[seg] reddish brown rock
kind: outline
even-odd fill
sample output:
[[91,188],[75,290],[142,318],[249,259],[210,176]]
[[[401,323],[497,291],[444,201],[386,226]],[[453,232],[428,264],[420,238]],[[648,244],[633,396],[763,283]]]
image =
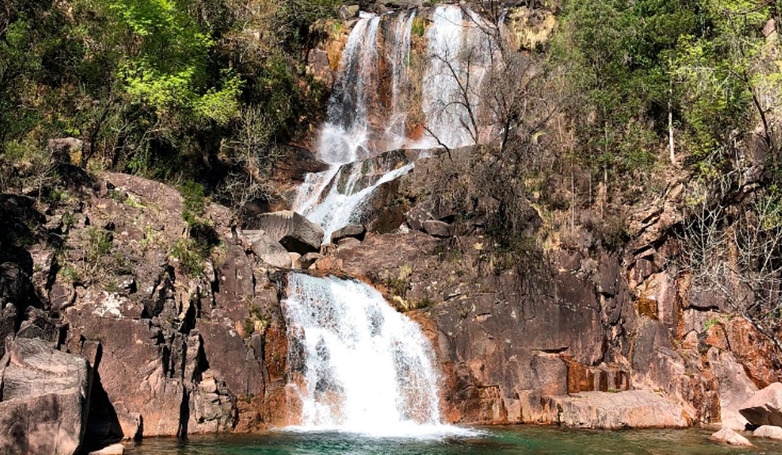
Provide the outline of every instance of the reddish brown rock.
[[315,79],[323,83],[327,86],[331,86],[334,82],[334,73],[331,69],[327,51],[320,49],[311,49],[307,57],[308,68],[312,73]]
[[451,226],[444,222],[437,220],[427,220],[422,223],[424,231],[428,234],[435,237],[446,238],[451,236]]
[[366,233],[366,229],[363,225],[359,224],[351,224],[335,231],[331,235],[331,243],[339,243],[340,240],[350,237],[355,238],[361,241],[365,238]]
[[0,452],[11,454],[33,453],[38,454],[73,455],[80,446],[85,429],[90,383],[88,365],[84,358],[55,350],[46,342],[36,339],[17,339],[7,342],[8,356],[3,358],[2,373],[3,396],[0,405]]
[[650,391],[644,390],[636,390],[624,392],[614,393],[592,392],[582,393],[555,400],[558,411],[558,423],[563,426],[581,428],[620,429],[625,428],[677,428],[688,427],[691,423],[689,416],[681,406]]
[[318,253],[307,253],[301,257],[299,261],[302,269],[308,269],[317,261],[323,256]]
[[[102,175],[107,181],[111,182],[116,189],[130,192],[139,196],[148,201],[153,202],[161,209],[174,215],[181,215],[183,200],[179,192],[174,188],[165,184],[133,175],[109,172]],[[179,224],[184,226],[184,222],[180,216]],[[168,226],[168,228],[174,228],[174,226]]]
[[361,241],[356,238],[350,237],[347,237],[340,239],[337,245],[337,250],[341,250],[353,248],[360,245]]
[[757,331],[748,320],[740,317],[735,317],[726,322],[725,327],[730,348],[736,358],[745,368],[750,378],[760,389],[780,380],[779,371],[775,366],[774,361],[776,357],[774,345],[768,338]]
[[692,421],[705,423],[718,418],[720,408],[717,381],[706,369],[698,352],[684,349],[676,350],[672,343],[670,333],[660,321],[645,318],[641,318],[634,343],[632,360],[633,376],[633,384],[653,390],[660,390],[683,406]]
[[[176,371],[176,356],[186,348],[182,343],[166,346],[163,342],[163,333],[157,328],[151,327],[149,322],[127,319],[96,318],[91,313],[81,312],[76,308],[70,308],[67,319],[72,323],[71,338],[77,340],[81,337],[85,339],[100,340],[103,347],[98,373],[102,384],[114,408],[124,435],[128,438],[136,436],[141,418],[144,436],[173,436],[179,434],[185,393],[185,383],[182,370]],[[164,349],[171,354],[164,357]],[[179,351],[171,352],[171,347]]]
[[[388,290],[390,301],[396,296],[407,302],[427,301],[436,303],[428,312],[436,328],[437,338],[434,343],[443,368],[452,371],[453,382],[448,382],[450,392],[446,393],[448,414],[461,422],[517,421],[542,418],[542,413],[529,409],[521,396],[552,397],[566,395],[568,385],[567,368],[558,353],[565,353],[582,365],[598,365],[605,355],[607,335],[601,325],[602,315],[596,294],[588,282],[571,273],[541,275],[540,280],[545,280],[547,292],[541,295],[539,289],[530,289],[534,296],[521,297],[519,275],[480,270],[478,257],[485,254],[486,240],[478,237],[460,239],[459,260],[452,260],[442,252],[441,240],[415,231],[406,234],[389,234],[369,236],[358,247],[329,254],[317,263],[320,270],[362,277]],[[608,373],[600,376],[608,388]],[[620,304],[618,315],[629,309]],[[383,254],[394,250],[394,255]]]
[[717,348],[710,348],[706,355],[711,370],[719,382],[719,389],[722,427],[738,431],[743,430],[748,422],[739,412],[740,407],[757,392],[757,388],[748,377],[743,368],[735,359],[732,353],[718,350]]
[[247,340],[239,335],[236,330],[228,329],[223,325],[206,321],[198,321],[197,327],[204,340],[204,351],[210,367],[219,376],[223,378],[231,391],[239,396],[256,395],[262,395],[264,386],[263,375],[263,357],[262,344],[256,343],[256,349],[246,344]]

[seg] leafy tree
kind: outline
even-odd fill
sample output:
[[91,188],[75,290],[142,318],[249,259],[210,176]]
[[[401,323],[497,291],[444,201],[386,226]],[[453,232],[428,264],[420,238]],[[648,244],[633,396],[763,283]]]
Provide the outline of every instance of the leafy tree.
[[[685,88],[683,92],[683,104],[688,107],[683,112],[689,133],[689,147],[702,162],[721,162],[738,138],[737,134],[751,127],[755,114],[762,125],[761,137],[769,148],[774,148],[774,127],[770,122],[769,114],[779,99],[778,68],[765,69],[762,65],[764,42],[761,32],[766,21],[771,16],[769,4],[751,0],[703,0],[701,4],[709,27],[699,34],[687,35],[683,37],[676,63],[676,73]],[[775,92],[769,97],[761,96],[762,89],[770,89]]]
[[621,171],[648,167],[655,159],[654,149],[666,127],[670,127],[667,113],[680,118],[680,105],[676,102],[680,88],[673,85],[672,64],[679,36],[693,32],[699,25],[698,6],[694,0],[671,2],[660,0],[592,0],[588,1],[565,1],[564,6],[562,30],[553,46],[551,60],[555,67],[566,72],[564,88],[572,101],[570,110],[579,138],[580,158],[588,164],[596,163],[606,171]]

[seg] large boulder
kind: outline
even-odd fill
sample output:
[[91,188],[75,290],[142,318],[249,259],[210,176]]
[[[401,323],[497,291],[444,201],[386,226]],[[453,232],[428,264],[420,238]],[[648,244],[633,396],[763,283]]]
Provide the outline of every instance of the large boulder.
[[253,253],[264,262],[275,267],[284,268],[290,268],[292,264],[291,258],[287,250],[277,241],[260,231],[246,231],[244,234],[252,241],[251,246]]
[[333,232],[331,236],[331,243],[337,244],[341,240],[345,238],[355,238],[359,240],[363,240],[365,236],[366,232],[365,226],[358,224],[350,224],[346,226]]
[[290,211],[281,211],[259,215],[247,223],[250,228],[263,230],[271,238],[277,241],[289,251],[298,253],[303,255],[307,253],[319,251],[324,235],[323,229],[318,225],[308,220],[300,214]]
[[740,407],[739,411],[752,425],[759,426],[765,425],[782,426],[782,383],[775,382],[755,394]]
[[67,164],[73,162],[72,157],[78,152],[82,151],[84,143],[79,139],[71,137],[66,137],[62,138],[57,138],[48,140],[47,150],[58,163],[65,163]]
[[[107,317],[96,317],[95,313],[83,312],[74,307],[68,309],[68,318],[71,328],[69,334],[70,340],[100,340],[103,348],[98,370],[101,383],[115,411],[122,433],[126,439],[141,436],[174,436],[179,433],[182,420],[187,422],[187,407],[182,405],[186,398],[182,369],[191,359],[184,340],[178,336],[167,342],[162,331],[151,325],[149,320],[118,319]],[[188,356],[184,360],[179,356]]]
[[633,428],[663,428],[686,427],[690,424],[683,407],[648,390],[635,390],[617,393],[589,392],[577,394],[557,400],[558,418],[560,424],[569,427],[610,429]]
[[6,344],[7,354],[3,361],[4,369],[2,375],[3,393],[0,405],[0,453],[26,453],[62,455],[72,455],[79,449],[85,428],[90,384],[87,359],[53,349],[49,344],[39,339],[9,339]]

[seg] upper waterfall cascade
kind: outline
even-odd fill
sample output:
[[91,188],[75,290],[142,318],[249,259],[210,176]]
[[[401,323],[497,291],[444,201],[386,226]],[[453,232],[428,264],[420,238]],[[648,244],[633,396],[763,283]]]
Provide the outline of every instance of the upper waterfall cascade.
[[[496,47],[490,38],[478,25],[484,23],[477,14],[454,5],[441,5],[434,10],[425,33],[413,31],[419,12],[414,10],[382,15],[362,13],[350,33],[341,55],[337,76],[329,102],[327,121],[321,126],[317,146],[317,157],[331,166],[326,171],[307,175],[292,204],[292,208],[323,227],[327,235],[349,223],[362,222],[362,207],[377,187],[409,172],[413,167],[412,163],[380,169],[385,175],[378,179],[362,180],[362,166],[350,165],[391,150],[402,149],[428,149],[444,145],[450,148],[472,145],[481,137],[481,127],[476,120],[480,111],[480,88]],[[426,42],[423,56],[413,54],[413,40],[416,32]],[[422,118],[413,121],[409,114],[415,112]],[[417,71],[411,63],[418,60]]]

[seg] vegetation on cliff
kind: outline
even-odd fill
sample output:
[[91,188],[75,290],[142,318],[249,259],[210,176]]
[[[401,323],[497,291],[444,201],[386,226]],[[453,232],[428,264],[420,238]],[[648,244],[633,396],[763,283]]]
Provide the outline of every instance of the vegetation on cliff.
[[233,181],[240,180],[256,197],[264,194],[263,172],[276,157],[275,145],[288,141],[318,112],[313,106],[321,105],[321,88],[304,77],[301,55],[307,43],[309,26],[315,19],[332,14],[335,0],[258,1],[216,0],[192,1],[170,0],[69,0],[64,2],[12,0],[0,9],[0,147],[3,191],[28,189],[27,177],[53,172],[46,147],[49,137],[75,136],[85,142],[79,156],[64,157],[86,168],[124,171],[173,182],[187,178],[197,180],[228,197]]
[[[687,243],[708,237],[711,249],[681,264],[686,272],[724,282],[726,276],[754,290],[753,303],[737,308],[757,320],[778,319],[777,284],[782,262],[777,217],[781,205],[778,113],[782,104],[782,72],[779,65],[779,5],[776,1],[729,0],[560,0],[528,11],[529,24],[548,24],[548,17],[557,17],[552,40],[536,38],[501,47],[499,69],[489,74],[483,97],[492,107],[498,139],[482,148],[468,168],[477,173],[475,195],[490,194],[497,200],[486,227],[503,249],[530,252],[530,201],[545,219],[567,214],[558,227],[588,227],[607,249],[622,248],[626,241],[631,208],[653,196],[664,198],[672,180],[689,181],[679,222],[670,227]],[[276,191],[268,178],[276,162],[286,158],[279,146],[300,139],[314,120],[323,115],[327,88],[305,71],[307,50],[319,40],[315,21],[337,15],[338,7],[351,3],[338,0],[113,0],[9,1],[0,10],[0,191],[56,198],[57,161],[66,161],[90,170],[103,169],[134,173],[201,191],[231,205],[266,197]],[[509,18],[500,8],[507,2],[476,0],[470,5],[495,24],[484,32],[500,38],[499,21]],[[83,145],[59,157],[47,140],[65,136],[79,138]],[[724,257],[729,268],[717,274],[702,267],[712,257]],[[196,238],[201,232],[196,222],[189,233]],[[360,2],[362,7],[378,7],[373,2]]]

